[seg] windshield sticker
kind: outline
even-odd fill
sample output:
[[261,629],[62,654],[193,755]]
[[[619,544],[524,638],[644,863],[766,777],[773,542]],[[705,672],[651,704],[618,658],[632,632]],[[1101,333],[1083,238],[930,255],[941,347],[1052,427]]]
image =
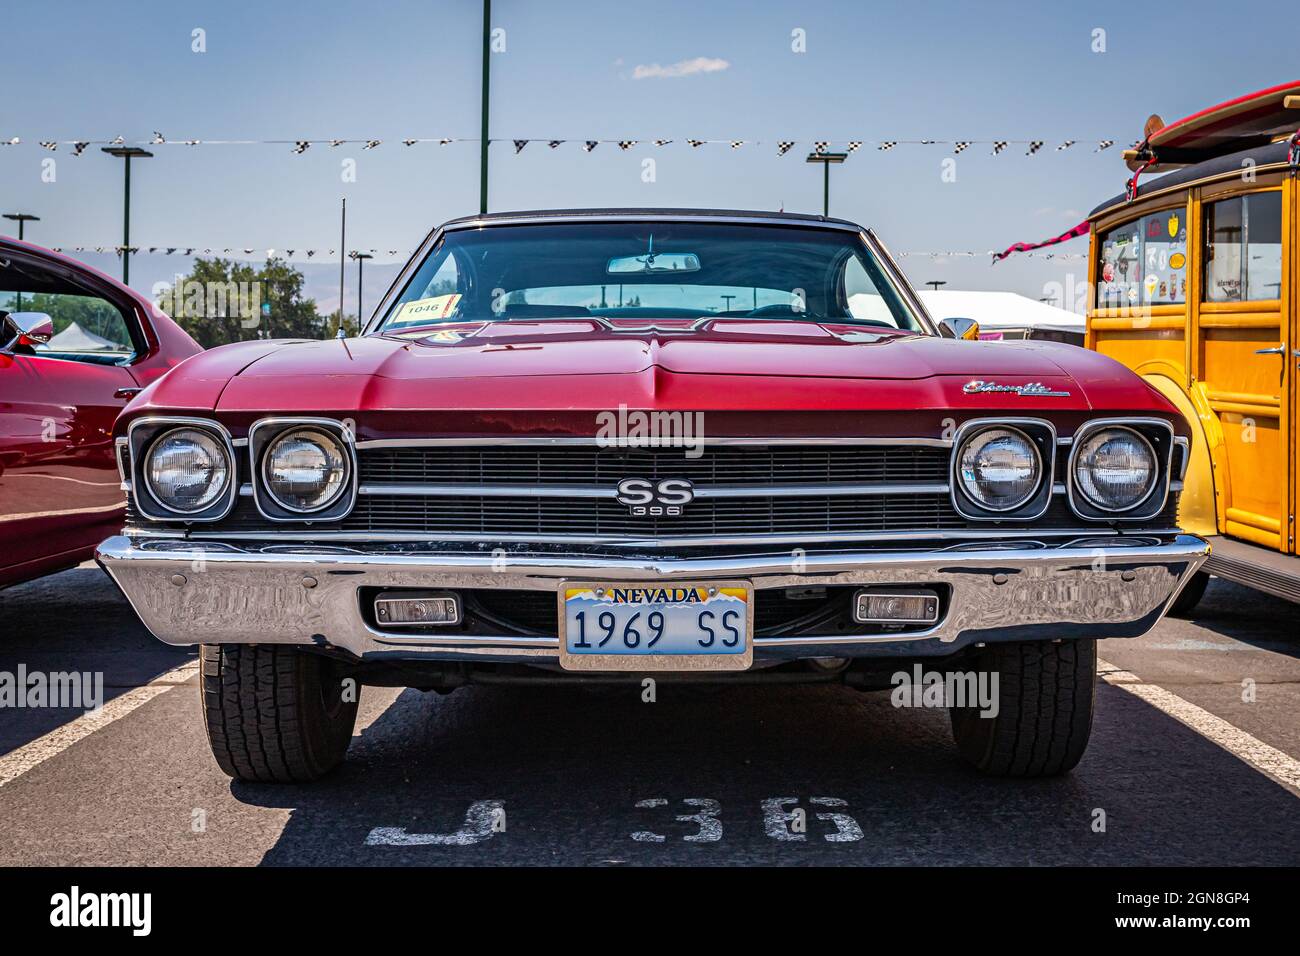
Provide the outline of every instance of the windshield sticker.
[[412,324],[416,322],[435,321],[448,318],[456,314],[461,295],[456,293],[414,300],[402,304],[393,320],[396,324]]

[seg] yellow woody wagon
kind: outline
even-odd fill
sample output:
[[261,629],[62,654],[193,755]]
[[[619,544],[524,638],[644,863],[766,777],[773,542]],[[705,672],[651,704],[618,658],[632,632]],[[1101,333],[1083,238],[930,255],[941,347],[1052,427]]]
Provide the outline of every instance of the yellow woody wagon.
[[1209,573],[1300,603],[1300,557],[1297,553],[1296,518],[1300,480],[1300,309],[1296,308],[1300,275],[1300,82],[1296,82],[1250,94],[1167,125],[1154,116],[1148,121],[1145,140],[1124,155],[1133,173],[1125,193],[1099,205],[1090,215],[1089,304],[1085,345],[1132,368],[1177,405],[1192,426],[1193,436],[1178,518],[1181,528],[1211,537],[1212,557],[1174,606],[1185,613],[1202,597]]

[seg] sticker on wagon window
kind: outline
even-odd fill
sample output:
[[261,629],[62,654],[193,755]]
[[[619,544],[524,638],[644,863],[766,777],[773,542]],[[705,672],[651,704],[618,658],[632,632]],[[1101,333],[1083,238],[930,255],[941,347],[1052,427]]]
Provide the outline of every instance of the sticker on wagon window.
[[676,586],[630,586],[626,587],[569,587],[564,591],[565,649],[574,655],[740,655],[746,652],[748,641],[748,590],[742,587]]

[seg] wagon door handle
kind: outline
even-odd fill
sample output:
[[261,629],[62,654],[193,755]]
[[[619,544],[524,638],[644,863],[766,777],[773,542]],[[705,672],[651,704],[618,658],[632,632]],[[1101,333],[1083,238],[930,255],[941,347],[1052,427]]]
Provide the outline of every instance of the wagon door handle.
[[1255,350],[1255,354],[1260,355],[1278,355],[1285,354],[1286,349],[1282,344],[1275,347]]
[[134,397],[142,391],[142,387],[120,387],[115,390],[114,394],[114,398],[121,399],[130,399]]

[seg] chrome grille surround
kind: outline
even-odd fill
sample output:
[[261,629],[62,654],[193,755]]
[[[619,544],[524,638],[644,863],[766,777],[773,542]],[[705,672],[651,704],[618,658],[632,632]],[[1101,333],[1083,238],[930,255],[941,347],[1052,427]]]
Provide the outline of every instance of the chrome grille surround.
[[[953,508],[950,491],[951,441],[929,438],[712,439],[695,458],[679,447],[610,447],[591,438],[384,439],[356,442],[360,486],[354,509],[343,518],[321,523],[282,521],[272,526],[256,510],[248,473],[236,509],[219,525],[190,529],[194,538],[363,541],[509,541],[636,546],[760,544],[778,547],[830,541],[976,540],[1003,537],[1069,535],[1104,532],[1107,526],[1072,513],[1063,485],[1056,485],[1045,513],[1033,524],[970,519]],[[615,498],[617,481],[627,477],[688,478],[696,496],[681,516],[633,517]],[[1176,499],[1148,523],[1152,528],[1173,529]],[[1058,466],[1069,453],[1068,441],[1058,443]]]

